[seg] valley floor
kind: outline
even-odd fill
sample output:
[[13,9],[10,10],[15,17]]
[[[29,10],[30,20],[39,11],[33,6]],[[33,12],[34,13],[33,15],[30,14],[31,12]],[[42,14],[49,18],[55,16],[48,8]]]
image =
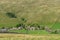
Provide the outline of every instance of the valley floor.
[[4,35],[4,33],[0,33],[0,40],[60,40],[60,35],[58,34],[49,34],[47,35],[48,34],[44,35],[34,35],[22,34],[9,34],[5,33]]

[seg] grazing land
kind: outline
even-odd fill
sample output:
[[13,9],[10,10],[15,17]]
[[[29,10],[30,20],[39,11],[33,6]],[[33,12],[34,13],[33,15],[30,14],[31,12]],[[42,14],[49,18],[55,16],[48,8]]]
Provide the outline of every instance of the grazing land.
[[2,33],[4,34],[0,34],[0,40],[60,40],[60,35],[51,34],[45,35],[34,35],[22,34],[6,34]]
[[[60,0],[0,0],[0,29],[1,27],[16,27],[16,25],[20,24],[20,23],[24,23],[24,25],[31,25],[32,24],[44,25],[45,26],[51,27],[52,29],[60,29],[60,18],[59,17],[60,17]],[[21,18],[23,18],[26,20],[25,22],[22,21]],[[12,16],[10,14],[9,15],[7,15],[8,13],[12,13]],[[15,14],[13,15],[13,14]],[[14,15],[15,15],[15,16]]]
[[60,40],[60,0],[0,0],[0,40]]

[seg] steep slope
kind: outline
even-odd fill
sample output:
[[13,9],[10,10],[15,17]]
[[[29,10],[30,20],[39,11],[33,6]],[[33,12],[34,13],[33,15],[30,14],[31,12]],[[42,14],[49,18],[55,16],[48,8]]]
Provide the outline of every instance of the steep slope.
[[[0,25],[1,27],[8,26],[6,27],[10,26],[8,27],[17,26],[15,25],[21,22],[21,18],[26,18],[27,20],[26,24],[33,23],[37,23],[41,25],[45,25],[50,26],[52,27],[55,23],[59,23],[59,27],[60,25],[60,17],[59,19],[60,15],[60,4],[59,6],[60,0],[0,0]],[[7,16],[6,15],[7,12],[16,13],[14,14],[18,17],[16,18],[10,18]],[[53,26],[53,28],[54,28],[54,27]]]

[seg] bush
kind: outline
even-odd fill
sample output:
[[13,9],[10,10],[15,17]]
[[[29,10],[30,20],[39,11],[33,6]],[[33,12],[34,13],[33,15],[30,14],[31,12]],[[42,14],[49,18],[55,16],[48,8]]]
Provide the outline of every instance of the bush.
[[0,28],[3,29],[5,29],[5,27]]
[[51,34],[58,34],[57,30],[52,30]]
[[24,18],[21,18],[22,23],[23,22],[24,22],[28,21]]
[[25,29],[25,25],[21,23],[22,24],[18,24],[16,25],[17,29],[19,27],[21,27]]
[[16,18],[16,15],[13,13],[9,12],[5,14],[7,15],[7,16],[11,18]]
[[17,28],[23,25],[21,24],[17,24],[16,26]]

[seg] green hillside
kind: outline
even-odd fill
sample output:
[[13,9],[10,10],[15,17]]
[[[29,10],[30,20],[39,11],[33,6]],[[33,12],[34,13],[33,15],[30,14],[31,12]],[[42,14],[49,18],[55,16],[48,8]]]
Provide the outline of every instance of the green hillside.
[[[40,25],[43,25],[51,27],[55,29],[55,27],[58,28],[60,28],[60,17],[59,19],[60,15],[60,0],[0,0],[0,27],[15,27],[17,24],[22,23],[21,17],[22,18],[23,18],[27,20],[28,21],[24,22],[25,25],[32,24],[36,23]],[[15,14],[17,18],[11,18],[6,15],[6,13],[8,13],[9,12]],[[58,26],[57,27],[57,25],[58,25]]]

